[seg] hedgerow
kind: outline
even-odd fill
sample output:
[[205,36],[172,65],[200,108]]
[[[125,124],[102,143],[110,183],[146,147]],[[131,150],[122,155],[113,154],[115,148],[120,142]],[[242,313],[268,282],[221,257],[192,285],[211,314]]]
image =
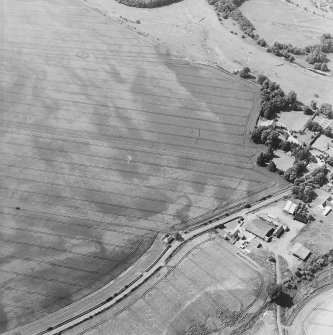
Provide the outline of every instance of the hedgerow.
[[151,8],[158,7],[171,4],[178,1],[179,0],[115,0],[118,2],[125,5],[133,7],[144,8]]

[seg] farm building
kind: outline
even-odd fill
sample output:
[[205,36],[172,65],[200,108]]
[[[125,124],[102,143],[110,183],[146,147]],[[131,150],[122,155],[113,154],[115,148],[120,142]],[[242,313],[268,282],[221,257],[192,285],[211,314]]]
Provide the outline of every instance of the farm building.
[[324,209],[323,214],[325,216],[327,216],[332,210],[332,208],[328,206]]
[[167,236],[166,234],[162,240],[164,243],[169,244],[173,242],[174,238],[173,236],[167,234]]
[[323,215],[326,216],[330,213],[333,208],[333,199],[331,196],[327,198],[324,202],[319,205],[319,207],[323,209]]
[[224,239],[228,240],[231,244],[235,244],[240,238],[239,234],[240,234],[239,230],[236,226],[236,228],[228,232],[224,235]]
[[288,200],[283,210],[285,213],[289,213],[289,214],[293,215],[297,207],[297,204],[293,203],[292,201]]
[[276,121],[274,120],[261,120],[263,121],[259,121],[258,126],[260,127],[264,126],[265,127],[274,127],[276,125]]
[[280,226],[280,221],[279,223],[278,218],[271,214],[262,213],[258,213],[257,216],[259,218],[275,226]]
[[245,229],[249,232],[256,236],[257,236],[267,241],[269,240],[269,239],[272,235],[275,229],[274,226],[271,225],[264,221],[258,219],[254,219],[246,225]]
[[292,248],[291,251],[293,255],[304,261],[308,258],[311,253],[311,251],[305,247],[305,246],[300,243],[296,243]]
[[284,227],[283,225],[279,225],[278,228],[277,226],[273,233],[274,236],[279,237],[284,233]]

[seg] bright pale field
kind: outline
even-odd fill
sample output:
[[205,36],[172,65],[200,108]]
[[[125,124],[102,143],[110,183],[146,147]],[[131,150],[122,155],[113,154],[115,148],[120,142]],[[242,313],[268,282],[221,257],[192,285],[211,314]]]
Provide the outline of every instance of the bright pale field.
[[255,268],[235,254],[238,250],[220,237],[210,238],[206,236],[199,242],[191,243],[179,253],[168,268],[163,269],[159,275],[155,276],[146,284],[132,294],[130,298],[109,311],[69,331],[69,335],[158,335],[165,335],[184,334],[189,328],[199,324],[210,331],[219,330],[219,334],[228,334],[262,306],[266,297],[263,280],[260,274],[261,269]]
[[293,335],[331,335],[333,326],[333,290],[331,289],[320,294],[316,297],[308,302],[303,309],[302,309],[293,322],[292,326],[289,329],[288,334]]
[[256,118],[257,87],[228,74],[198,65],[193,66],[175,57],[165,48],[151,42],[123,25],[86,8],[82,2],[76,0],[40,1],[2,0],[0,10],[1,43],[0,64],[0,128],[0,176],[0,239],[1,243],[0,284],[0,329],[4,330],[44,315],[70,303],[109,281],[126,268],[147,249],[157,232],[170,229],[171,225],[203,213],[230,199],[242,197],[271,185],[273,181],[255,169],[250,159],[255,149],[248,145],[246,134]]

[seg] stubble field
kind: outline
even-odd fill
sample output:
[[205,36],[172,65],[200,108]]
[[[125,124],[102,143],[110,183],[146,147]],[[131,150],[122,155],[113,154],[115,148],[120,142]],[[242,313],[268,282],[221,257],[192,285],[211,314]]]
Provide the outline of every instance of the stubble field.
[[247,142],[247,132],[257,113],[257,88],[251,84],[225,73],[198,65],[192,65],[172,55],[170,51],[147,40],[119,23],[87,9],[78,0],[40,1],[4,0],[0,5],[1,52],[0,57],[0,198],[0,250],[0,331],[5,330],[40,317],[75,301],[109,281],[135,261],[149,246],[158,232],[170,230],[172,225],[210,210],[227,200],[242,197],[273,184],[272,179],[255,170],[250,159],[256,150]]

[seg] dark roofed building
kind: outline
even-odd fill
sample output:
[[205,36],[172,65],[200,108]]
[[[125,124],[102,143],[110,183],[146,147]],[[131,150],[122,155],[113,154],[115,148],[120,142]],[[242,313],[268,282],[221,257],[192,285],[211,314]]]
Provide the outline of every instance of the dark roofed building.
[[247,231],[265,240],[267,240],[273,233],[275,229],[276,228],[266,222],[259,219],[254,219],[247,224],[245,228]]

